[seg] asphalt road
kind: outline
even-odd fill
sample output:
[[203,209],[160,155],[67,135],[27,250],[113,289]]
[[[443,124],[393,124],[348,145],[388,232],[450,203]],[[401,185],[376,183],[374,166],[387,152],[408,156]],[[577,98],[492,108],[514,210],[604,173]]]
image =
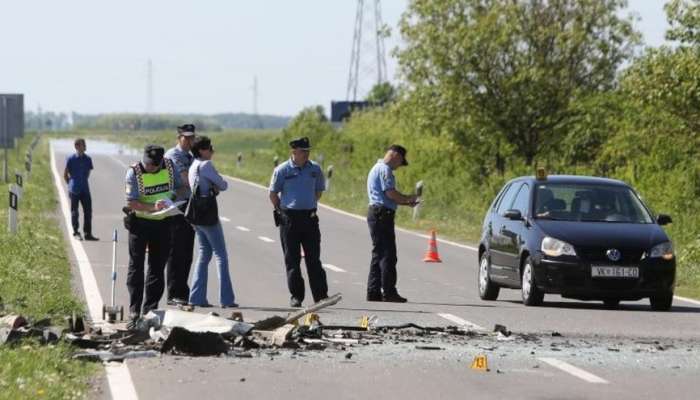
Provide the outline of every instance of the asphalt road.
[[[97,397],[110,398],[131,385],[138,398],[180,399],[203,398],[264,398],[301,397],[310,399],[375,397],[380,398],[465,398],[573,398],[577,399],[696,398],[700,386],[697,377],[700,372],[700,304],[677,299],[671,312],[650,312],[647,301],[623,303],[619,310],[607,310],[598,302],[580,302],[547,295],[543,307],[523,307],[517,291],[502,290],[498,301],[482,302],[477,295],[477,256],[472,248],[444,243],[438,245],[443,264],[422,263],[428,240],[414,233],[397,231],[399,262],[399,292],[410,300],[407,304],[371,303],[365,301],[366,280],[370,255],[370,240],[365,219],[322,207],[319,212],[322,236],[322,261],[326,267],[330,294],[342,292],[344,301],[319,313],[323,323],[355,324],[364,315],[376,315],[380,324],[411,323],[433,326],[461,325],[489,331],[498,323],[514,332],[531,334],[544,340],[538,345],[489,339],[477,340],[435,352],[417,351],[413,345],[387,343],[342,351],[308,352],[303,355],[288,351],[246,359],[226,357],[198,358],[165,356],[153,359],[133,359],[115,373],[121,379],[103,379]],[[247,321],[286,312],[289,300],[278,233],[273,224],[266,189],[229,178],[229,190],[219,196],[219,208],[225,232],[236,299]],[[77,287],[85,290],[77,264],[90,265],[101,299],[108,300],[112,257],[112,232],[116,227],[122,240],[126,233],[121,223],[121,208],[124,204],[124,176],[127,165],[139,157],[116,152],[117,147],[88,140],[88,152],[96,165],[90,180],[94,208],[93,229],[100,241],[71,244]],[[118,242],[117,304],[128,305],[125,281],[128,257],[126,240]],[[65,156],[73,150],[70,141],[54,141],[56,164],[61,173]],[[476,354],[488,355],[491,372],[475,372],[468,367]],[[215,267],[210,266],[209,302],[218,303]],[[196,312],[228,312],[214,308]],[[306,306],[311,302],[307,287]],[[354,353],[351,359],[344,358],[347,352]],[[84,248],[84,257],[76,248]]]

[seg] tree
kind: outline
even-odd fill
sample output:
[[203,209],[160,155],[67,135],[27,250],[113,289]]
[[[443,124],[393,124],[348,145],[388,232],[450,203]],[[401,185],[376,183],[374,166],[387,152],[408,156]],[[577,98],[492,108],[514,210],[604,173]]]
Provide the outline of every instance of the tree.
[[681,42],[683,44],[688,44],[700,46],[700,1],[696,0],[672,0],[664,6],[670,27],[666,34],[667,39]]
[[[544,146],[550,151],[556,150],[575,111],[574,102],[614,87],[616,72],[621,63],[631,57],[634,47],[639,41],[639,34],[633,30],[631,19],[620,17],[620,12],[627,2],[623,0],[413,0],[399,24],[406,46],[398,54],[401,73],[406,81],[409,104],[430,131],[436,133],[449,133],[462,143],[501,139],[515,146],[514,152],[530,166]],[[494,133],[486,138],[475,134],[485,129]]]
[[396,90],[392,84],[388,82],[382,82],[374,85],[366,97],[366,101],[367,101],[373,104],[382,105],[393,102],[396,98]]

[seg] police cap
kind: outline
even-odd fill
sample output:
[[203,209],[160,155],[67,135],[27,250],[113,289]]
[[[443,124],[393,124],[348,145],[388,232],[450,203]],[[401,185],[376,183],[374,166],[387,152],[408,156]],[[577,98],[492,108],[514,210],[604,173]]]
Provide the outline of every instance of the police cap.
[[163,147],[158,145],[150,144],[145,146],[142,161],[145,164],[160,165],[163,159],[165,151]]
[[195,136],[195,125],[191,124],[185,124],[177,127],[178,136]]
[[406,156],[407,150],[402,146],[397,144],[393,144],[386,149],[389,150],[394,151],[402,155],[403,160],[402,165],[407,167],[408,163]]

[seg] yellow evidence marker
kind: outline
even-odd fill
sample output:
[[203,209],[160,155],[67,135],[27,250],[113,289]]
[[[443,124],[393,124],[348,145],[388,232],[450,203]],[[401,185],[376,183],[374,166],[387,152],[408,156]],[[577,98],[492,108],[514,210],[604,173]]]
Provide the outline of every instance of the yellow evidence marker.
[[319,323],[320,323],[320,319],[317,313],[310,313],[305,316],[305,318],[304,325],[309,326],[311,326],[314,322]]
[[471,369],[480,371],[489,372],[487,358],[485,355],[477,355],[474,359],[471,365]]
[[369,327],[369,317],[367,316],[362,316],[362,319],[361,317],[359,325],[361,328],[368,329]]

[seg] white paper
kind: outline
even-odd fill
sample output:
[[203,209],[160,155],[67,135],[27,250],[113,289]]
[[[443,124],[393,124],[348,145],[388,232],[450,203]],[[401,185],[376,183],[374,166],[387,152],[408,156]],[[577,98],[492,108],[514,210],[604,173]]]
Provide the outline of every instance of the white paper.
[[183,200],[184,201],[178,201],[173,203],[170,207],[151,213],[150,214],[150,215],[155,216],[172,216],[179,215],[183,214],[181,210],[178,207],[183,204],[187,202]]

